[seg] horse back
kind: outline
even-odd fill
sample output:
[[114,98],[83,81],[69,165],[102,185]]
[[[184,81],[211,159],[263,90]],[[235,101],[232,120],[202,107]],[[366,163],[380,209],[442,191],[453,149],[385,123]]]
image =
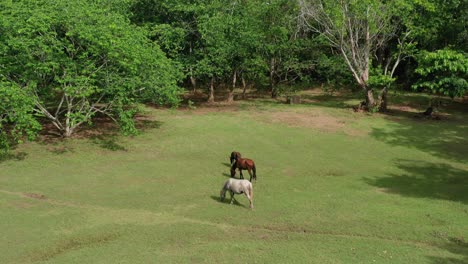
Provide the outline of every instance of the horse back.
[[242,164],[245,169],[254,167],[255,165],[254,161],[250,159],[243,159]]

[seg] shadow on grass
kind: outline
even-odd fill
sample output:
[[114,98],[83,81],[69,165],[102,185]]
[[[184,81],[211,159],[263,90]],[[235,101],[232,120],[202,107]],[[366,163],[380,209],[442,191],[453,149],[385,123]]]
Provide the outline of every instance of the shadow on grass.
[[[239,179],[237,180],[245,179],[247,178],[241,178],[239,174],[237,172],[235,176],[234,174],[234,177],[231,177],[231,174],[225,173],[222,174],[222,175],[228,178]],[[249,175],[246,176],[249,177]],[[247,179],[249,179],[248,177]]]
[[[75,133],[70,137],[79,139],[83,138],[108,137],[114,137],[120,134],[121,131],[118,124],[108,116],[101,114],[97,114],[93,119],[91,124],[87,125],[84,124],[76,129]],[[48,120],[42,120],[43,128],[40,133],[40,136],[38,142],[45,145],[56,144],[64,141],[65,139]],[[151,116],[141,115],[136,115],[134,119],[134,123],[137,130],[144,132],[148,130],[160,128],[163,124],[163,122],[157,120],[153,120]]]
[[147,119],[143,117],[136,117],[135,126],[138,129],[142,131],[145,131],[151,129],[156,129],[160,128],[163,124],[163,122],[156,120]]
[[363,179],[369,184],[381,188],[383,192],[397,194],[410,197],[438,199],[460,202],[468,205],[468,192],[466,191],[468,186],[468,171],[456,168],[447,164],[424,162],[412,160],[397,160],[396,166],[405,172],[401,174],[391,174],[385,177],[369,179],[369,178]]
[[374,128],[370,134],[374,138],[394,146],[403,146],[418,149],[439,157],[455,161],[462,162],[468,161],[468,123],[457,122],[453,120],[449,121],[445,120],[440,121],[432,120],[410,120],[389,124],[391,129]]
[[101,148],[113,151],[127,151],[126,147],[118,143],[118,137],[114,135],[99,135],[91,138],[91,142],[101,147]]
[[227,167],[231,168],[231,164],[226,162],[224,162],[221,164]]
[[[230,205],[230,199],[229,194],[226,194],[226,198],[222,202],[219,196],[210,195],[211,199],[220,203],[226,204]],[[244,205],[239,203],[235,198],[232,205],[241,206],[239,207],[249,208]]]
[[75,151],[70,147],[65,145],[61,145],[53,144],[51,142],[51,146],[47,147],[47,151],[48,150],[53,153],[57,155],[65,154],[66,153]]
[[28,153],[22,152],[13,153],[9,152],[0,152],[0,163],[11,160],[20,161],[24,160],[26,158],[27,154]]
[[[306,104],[311,104],[324,107],[335,108],[343,109],[350,108],[358,104],[360,98],[359,94],[351,93],[344,94],[337,95],[325,94],[301,94],[301,99],[303,100],[303,104],[308,105]],[[354,105],[345,102],[351,100],[356,101]]]
[[432,263],[439,263],[460,264],[464,264],[468,263],[468,244],[463,237],[457,238],[452,237],[447,239],[449,241],[440,247],[441,248],[450,252],[454,254],[456,254],[460,256],[460,258],[447,257],[447,258],[438,257],[434,257],[430,256],[429,259],[430,259]]

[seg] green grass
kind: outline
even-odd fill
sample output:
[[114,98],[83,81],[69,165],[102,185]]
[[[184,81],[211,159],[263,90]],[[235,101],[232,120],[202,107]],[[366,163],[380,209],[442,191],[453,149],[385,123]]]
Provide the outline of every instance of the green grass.
[[[1,263],[424,263],[468,263],[468,123],[465,114],[457,112],[446,120],[418,120],[407,116],[353,113],[335,98],[322,98],[330,101],[293,106],[265,101],[243,101],[234,111],[178,110],[147,110],[154,124],[147,122],[148,129],[138,136],[131,138],[113,136],[71,140],[49,144],[31,143],[21,145],[11,159],[0,161],[0,241]],[[234,149],[256,161],[258,180],[254,185],[254,210],[248,210],[248,200],[242,196],[237,197],[238,203],[233,205],[218,201],[219,191],[229,172],[229,155]],[[329,129],[313,126],[318,119],[307,120],[308,126],[278,122],[275,118],[286,111],[293,116],[323,116],[342,125]]]

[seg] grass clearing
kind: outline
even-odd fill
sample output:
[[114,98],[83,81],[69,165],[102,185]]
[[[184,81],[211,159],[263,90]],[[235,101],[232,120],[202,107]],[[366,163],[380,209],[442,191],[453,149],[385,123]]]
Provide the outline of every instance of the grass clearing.
[[[183,262],[198,263],[252,262],[266,263],[468,263],[468,129],[467,113],[448,110],[449,118],[438,121],[414,119],[411,114],[395,111],[390,115],[367,115],[350,111],[339,97],[310,94],[305,104],[294,106],[272,102],[268,100],[243,101],[232,107],[203,107],[193,110],[165,110],[148,108],[145,132],[133,138],[117,137],[95,137],[88,139],[73,139],[48,145],[32,143],[22,145],[15,151],[18,158],[0,161],[0,218],[2,263],[179,263]],[[223,183],[229,176],[229,154],[233,149],[256,161],[258,180],[254,185],[254,211],[248,210],[248,199],[239,196],[235,205],[219,202],[218,195]],[[397,98],[403,107],[411,98]],[[354,102],[350,96],[345,102]]]

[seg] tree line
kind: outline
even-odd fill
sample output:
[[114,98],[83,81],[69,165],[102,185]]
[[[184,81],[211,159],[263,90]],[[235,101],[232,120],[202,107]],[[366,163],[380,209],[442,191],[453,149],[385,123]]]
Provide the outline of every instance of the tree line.
[[398,86],[408,90],[427,91],[454,97],[463,96],[467,89],[468,61],[467,57],[468,39],[468,2],[458,0],[339,0],[212,0],[76,0],[72,1],[50,0],[0,0],[0,128],[0,146],[4,149],[26,137],[34,138],[44,122],[50,122],[61,136],[69,137],[81,126],[91,123],[94,116],[102,114],[111,117],[126,134],[136,133],[133,119],[140,103],[150,102],[162,105],[178,106],[183,89],[205,89],[209,102],[213,102],[215,89],[226,89],[226,101],[234,101],[234,89],[253,86],[267,91],[273,98],[313,81],[335,86],[356,87],[362,91],[365,109],[371,111],[386,111],[388,91]]

